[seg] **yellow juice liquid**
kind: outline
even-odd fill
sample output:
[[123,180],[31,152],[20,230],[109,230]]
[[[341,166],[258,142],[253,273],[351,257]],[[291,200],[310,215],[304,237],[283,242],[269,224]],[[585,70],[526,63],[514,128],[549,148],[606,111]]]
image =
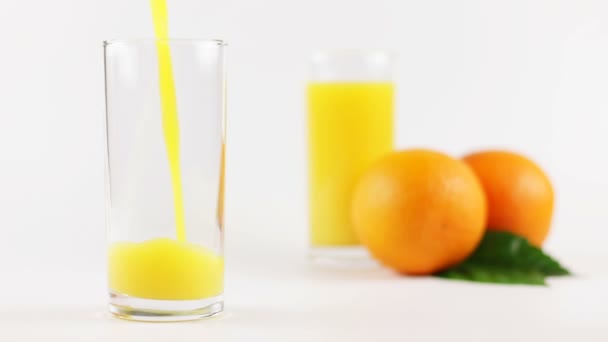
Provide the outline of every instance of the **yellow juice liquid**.
[[168,41],[168,14],[165,0],[150,0],[152,10],[155,33],[158,40],[157,44],[160,95],[161,103],[162,125],[170,170],[174,201],[177,239],[182,241],[186,240],[184,212],[179,152],[180,148],[180,138],[176,94],[173,75],[170,48]]
[[309,170],[309,199],[311,242],[313,246],[323,247],[357,245],[359,242],[352,226],[350,209],[352,192],[361,173],[373,162],[393,149],[393,106],[394,88],[391,82],[326,82],[308,84]]
[[[176,240],[165,238],[136,243],[130,242],[118,242],[111,245],[108,252],[109,274],[109,287],[113,292],[140,298],[163,300],[193,300],[215,296],[223,293],[223,258],[211,251],[200,246],[187,242],[185,225],[180,163],[180,140],[176,93],[172,69],[171,54],[168,38],[168,20],[166,0],[150,0],[154,22],[155,33],[157,38],[157,48],[162,120],[162,125],[168,160],[174,201]],[[223,177],[220,189],[220,200],[223,200]],[[222,215],[223,207],[218,210],[218,215]]]
[[119,242],[112,245],[109,251],[109,270],[110,288],[117,293],[126,294],[140,298],[163,300],[191,300],[205,298],[220,295],[223,291],[223,258],[208,250],[196,245],[172,239],[165,238],[147,241],[143,243]]

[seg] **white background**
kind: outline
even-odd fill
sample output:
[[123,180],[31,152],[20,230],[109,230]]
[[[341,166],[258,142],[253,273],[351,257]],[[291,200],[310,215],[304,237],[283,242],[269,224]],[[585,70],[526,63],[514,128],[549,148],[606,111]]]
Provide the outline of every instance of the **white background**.
[[[241,0],[203,1],[169,0],[171,37],[225,38],[229,44],[229,91],[227,181],[227,220],[228,266],[256,256],[268,261],[283,259],[303,260],[307,246],[305,162],[304,89],[309,54],[316,48],[391,48],[399,53],[397,147],[432,147],[457,156],[476,149],[496,147],[521,151],[540,163],[551,177],[557,189],[557,205],[554,228],[546,246],[556,256],[578,255],[596,262],[590,271],[606,272],[608,201],[608,2],[601,0],[424,1],[282,0]],[[101,0],[3,1],[0,10],[0,103],[0,266],[3,271],[35,274],[40,268],[52,273],[88,272],[103,281],[105,228],[104,221],[103,136],[104,101],[102,39],[152,36],[152,29],[148,1]],[[6,276],[1,285],[21,289],[12,297],[26,296],[21,278]],[[60,276],[46,281],[61,283]],[[104,294],[90,290],[103,301]]]

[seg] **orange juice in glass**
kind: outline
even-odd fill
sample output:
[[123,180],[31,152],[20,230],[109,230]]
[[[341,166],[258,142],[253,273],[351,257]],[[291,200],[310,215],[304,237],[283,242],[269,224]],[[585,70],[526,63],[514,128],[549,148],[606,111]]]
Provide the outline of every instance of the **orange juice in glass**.
[[221,41],[193,39],[160,39],[111,40],[104,44],[106,107],[106,170],[109,310],[119,318],[142,321],[181,321],[198,319],[218,314],[223,310],[224,274],[223,241],[223,204],[225,160],[225,43]]
[[312,62],[311,79],[307,88],[308,113],[309,187],[309,211],[310,233],[313,257],[333,260],[365,258],[366,254],[360,246],[351,222],[351,196],[355,185],[362,172],[373,162],[393,149],[394,101],[394,85],[391,78],[392,70],[392,57],[387,51],[339,51],[337,52],[321,52],[314,54]]

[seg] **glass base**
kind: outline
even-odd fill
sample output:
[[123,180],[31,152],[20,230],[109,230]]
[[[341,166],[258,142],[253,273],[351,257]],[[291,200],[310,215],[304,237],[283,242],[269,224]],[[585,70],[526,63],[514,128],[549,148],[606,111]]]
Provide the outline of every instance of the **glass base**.
[[362,246],[341,246],[323,247],[313,246],[310,250],[310,258],[316,263],[341,267],[366,267],[377,266],[378,264],[370,255],[366,248]]
[[138,298],[110,292],[110,296],[109,311],[115,316],[122,319],[137,321],[156,322],[168,322],[196,320],[212,316],[221,313],[224,307],[222,295],[198,300],[158,300]]

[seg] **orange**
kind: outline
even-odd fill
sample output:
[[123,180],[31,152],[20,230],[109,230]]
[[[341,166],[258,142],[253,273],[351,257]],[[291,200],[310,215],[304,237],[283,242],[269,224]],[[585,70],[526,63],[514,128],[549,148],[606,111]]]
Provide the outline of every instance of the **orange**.
[[369,250],[374,257],[384,264],[402,273],[421,275],[430,274],[461,262],[471,254],[481,240],[486,222],[486,200],[481,185],[473,172],[464,162],[434,151],[418,149],[392,153],[381,159],[370,167],[360,179],[353,195],[352,212],[353,224],[360,240]]
[[464,161],[470,165],[481,181],[488,200],[488,229],[507,231],[525,237],[534,245],[540,247],[548,235],[551,224],[554,202],[554,192],[551,182],[541,168],[526,157],[515,153],[504,151],[484,151],[465,156]]

